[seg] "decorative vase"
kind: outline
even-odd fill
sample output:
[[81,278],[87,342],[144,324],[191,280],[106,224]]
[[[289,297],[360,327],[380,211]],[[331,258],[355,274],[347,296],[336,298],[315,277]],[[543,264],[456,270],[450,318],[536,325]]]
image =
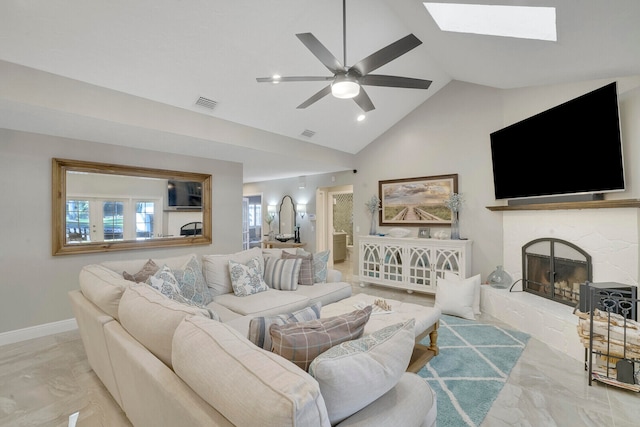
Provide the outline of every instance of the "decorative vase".
[[370,228],[369,235],[375,235],[377,234],[377,230],[376,229],[377,225],[375,215],[375,213],[372,213],[371,218],[371,223]]
[[452,211],[450,239],[455,240],[460,240],[459,223],[458,212],[456,211]]
[[492,287],[502,289],[506,288],[512,285],[512,278],[509,273],[504,270],[502,265],[498,265],[494,271],[487,276],[487,281]]

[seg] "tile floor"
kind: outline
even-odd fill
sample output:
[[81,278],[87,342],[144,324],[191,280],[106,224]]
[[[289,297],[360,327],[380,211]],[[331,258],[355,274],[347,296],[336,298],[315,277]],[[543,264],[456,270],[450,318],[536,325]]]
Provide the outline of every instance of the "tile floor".
[[[79,410],[78,426],[130,426],[128,420],[89,367],[79,335],[76,330],[59,334],[0,347],[0,426],[67,426],[70,415]],[[551,349],[542,342],[532,338],[481,427],[522,426],[585,426],[634,427],[640,425],[640,394],[596,384],[589,388],[582,363]],[[354,293],[365,292],[386,298],[412,302],[432,306],[434,297],[372,286],[362,287],[353,283]],[[334,266],[344,272],[343,278],[350,281],[352,276],[349,261]],[[483,315],[480,320],[490,323],[499,323],[494,319]]]

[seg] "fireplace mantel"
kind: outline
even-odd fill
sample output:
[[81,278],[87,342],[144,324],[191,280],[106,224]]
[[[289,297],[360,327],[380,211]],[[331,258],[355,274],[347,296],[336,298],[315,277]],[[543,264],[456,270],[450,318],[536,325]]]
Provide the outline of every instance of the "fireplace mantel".
[[487,206],[486,208],[492,211],[511,211],[534,210],[555,210],[578,209],[592,209],[615,208],[640,208],[640,199],[615,199],[613,200],[602,200],[592,201],[570,202],[549,203],[533,204],[527,204],[507,206]]

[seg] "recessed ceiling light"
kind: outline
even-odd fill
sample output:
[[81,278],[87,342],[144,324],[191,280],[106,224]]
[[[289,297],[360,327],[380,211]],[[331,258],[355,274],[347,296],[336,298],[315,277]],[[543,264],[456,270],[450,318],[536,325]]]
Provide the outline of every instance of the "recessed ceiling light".
[[360,122],[364,120],[365,120],[366,117],[365,114],[361,114],[357,117],[357,121]]
[[423,2],[424,6],[432,16],[441,30],[455,32],[542,40],[549,41],[557,41],[556,24],[556,11],[554,7],[539,7],[469,4],[443,3],[437,3]]
[[281,76],[277,74],[275,74],[272,76],[273,80],[273,84],[277,84],[280,83]]

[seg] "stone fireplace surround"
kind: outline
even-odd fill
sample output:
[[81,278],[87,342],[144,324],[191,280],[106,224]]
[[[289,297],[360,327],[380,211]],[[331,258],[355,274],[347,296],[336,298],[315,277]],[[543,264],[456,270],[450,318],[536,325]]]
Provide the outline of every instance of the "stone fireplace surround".
[[618,208],[542,210],[503,210],[503,266],[517,282],[511,293],[508,289],[495,289],[489,286],[482,286],[481,303],[482,311],[546,343],[551,347],[584,362],[584,347],[579,340],[577,332],[578,317],[573,314],[572,307],[521,291],[522,265],[522,247],[530,241],[544,237],[552,237],[568,241],[578,246],[591,255],[593,266],[593,282],[617,282],[638,286],[639,262],[639,209],[635,207]]

